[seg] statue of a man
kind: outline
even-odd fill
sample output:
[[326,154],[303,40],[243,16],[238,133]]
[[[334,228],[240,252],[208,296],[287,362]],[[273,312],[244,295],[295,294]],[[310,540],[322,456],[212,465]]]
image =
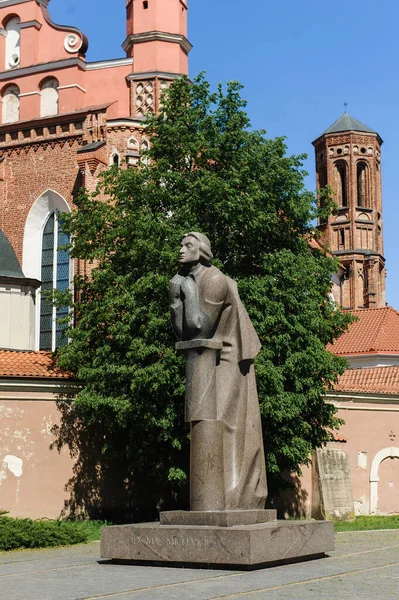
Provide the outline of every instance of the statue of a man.
[[260,415],[253,361],[261,347],[257,334],[239,297],[236,283],[211,264],[212,255],[210,241],[205,235],[191,231],[182,238],[180,253],[181,270],[170,282],[170,303],[173,327],[178,341],[207,340],[218,343],[220,348],[216,362],[216,420],[222,423],[222,453],[224,488],[224,509],[263,509],[267,495],[266,474]]

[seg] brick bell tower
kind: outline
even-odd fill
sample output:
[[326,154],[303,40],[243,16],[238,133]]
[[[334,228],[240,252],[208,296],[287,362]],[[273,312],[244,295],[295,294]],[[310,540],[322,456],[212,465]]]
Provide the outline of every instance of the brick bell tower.
[[382,188],[381,173],[381,146],[383,142],[378,133],[345,113],[319,137],[313,143],[315,148],[316,162],[317,189],[329,184],[334,193],[334,199],[339,208],[324,222],[319,222],[318,228],[323,234],[324,243],[339,259],[345,271],[341,282],[341,305],[343,309],[375,308],[385,307],[385,260],[383,253]]
[[188,74],[188,55],[192,47],[187,38],[187,0],[126,0],[127,20],[127,37],[123,45],[127,57],[133,57],[133,72],[129,77],[131,98],[130,103],[131,117],[140,119],[149,113],[158,111],[162,91],[168,87],[173,79],[184,74]]

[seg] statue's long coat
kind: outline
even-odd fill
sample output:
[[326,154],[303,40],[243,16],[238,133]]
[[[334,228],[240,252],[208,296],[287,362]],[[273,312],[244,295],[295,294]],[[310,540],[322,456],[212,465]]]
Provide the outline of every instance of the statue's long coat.
[[[198,292],[201,328],[196,333],[195,338],[210,338],[223,344],[219,362],[216,368],[217,394],[217,419],[224,423],[223,456],[225,479],[226,509],[242,508],[247,509],[263,508],[267,495],[266,473],[260,415],[253,360],[260,350],[260,342],[248,315],[239,297],[236,283],[213,266],[205,266],[200,264],[188,276],[195,280]],[[186,335],[184,310],[179,312],[181,321],[176,332],[181,339],[193,339],[192,331],[190,336]]]

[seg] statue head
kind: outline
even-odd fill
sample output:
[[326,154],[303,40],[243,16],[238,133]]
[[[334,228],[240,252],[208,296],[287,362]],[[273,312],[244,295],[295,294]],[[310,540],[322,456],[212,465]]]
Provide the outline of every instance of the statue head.
[[184,234],[182,239],[180,253],[180,264],[186,264],[196,262],[200,262],[204,264],[208,264],[212,260],[213,256],[209,239],[204,235],[198,232],[191,232]]

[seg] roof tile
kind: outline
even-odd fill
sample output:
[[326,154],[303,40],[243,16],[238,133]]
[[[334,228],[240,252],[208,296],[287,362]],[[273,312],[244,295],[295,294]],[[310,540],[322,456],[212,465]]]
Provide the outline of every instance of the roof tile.
[[350,369],[346,370],[339,380],[335,387],[335,391],[348,392],[389,394],[399,396],[399,366],[388,366],[386,367],[374,367],[355,369]]
[[357,354],[399,354],[399,313],[391,307],[371,309],[363,309],[352,311],[352,314],[358,317],[358,321],[350,325],[349,330],[333,343],[328,345],[327,349],[335,354],[343,356],[349,356]]
[[72,374],[60,370],[55,364],[51,353],[45,352],[13,351],[14,350],[0,350],[0,377],[33,378],[72,379]]
[[376,133],[374,130],[362,123],[345,112],[342,116],[333,123],[323,134],[342,132],[349,131],[353,131],[371,133]]

